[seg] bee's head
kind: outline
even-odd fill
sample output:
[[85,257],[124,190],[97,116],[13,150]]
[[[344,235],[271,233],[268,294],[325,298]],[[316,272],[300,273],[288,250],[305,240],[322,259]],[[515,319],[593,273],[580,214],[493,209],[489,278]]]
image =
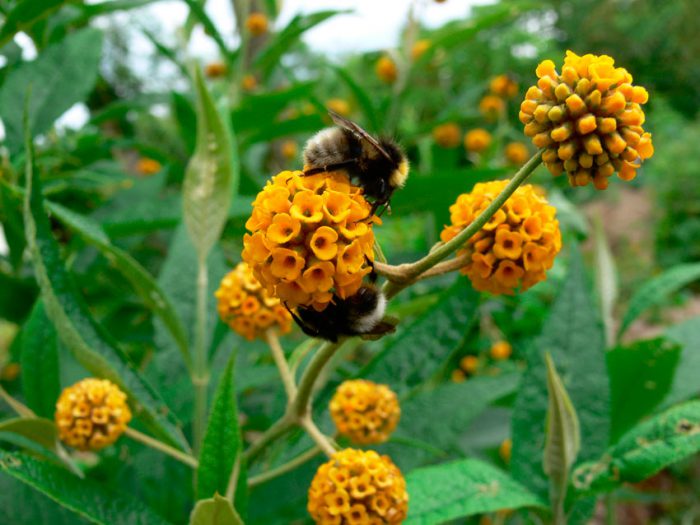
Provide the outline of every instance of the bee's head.
[[394,168],[389,178],[389,184],[392,189],[403,187],[408,176],[409,168],[408,159],[400,146],[395,141],[385,138],[379,140],[380,144],[390,157]]

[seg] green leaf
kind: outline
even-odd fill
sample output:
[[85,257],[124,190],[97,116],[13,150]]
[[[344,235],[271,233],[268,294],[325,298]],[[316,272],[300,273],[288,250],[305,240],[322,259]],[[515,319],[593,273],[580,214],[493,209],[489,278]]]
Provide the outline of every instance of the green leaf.
[[231,112],[231,119],[238,134],[241,135],[245,132],[256,132],[260,127],[262,123],[270,123],[277,118],[278,114],[289,105],[308,98],[316,83],[312,82],[298,82],[287,87],[268,92],[247,94],[240,105]]
[[681,347],[662,338],[636,342],[629,346],[616,347],[606,354],[611,392],[611,442],[616,442],[618,438],[655,409],[670,391],[679,359]]
[[651,279],[641,286],[633,296],[630,301],[628,309],[622,320],[617,336],[619,340],[629,327],[645,310],[662,302],[671,294],[700,278],[700,262],[690,264],[682,264],[674,267]]
[[682,347],[680,356],[668,395],[663,403],[664,408],[698,395],[700,391],[700,384],[697,380],[700,375],[700,318],[696,317],[671,327],[665,333],[666,338]]
[[220,49],[222,56],[226,57],[229,62],[233,62],[236,55],[229,50],[225,42],[218,29],[206,12],[204,8],[204,2],[200,2],[199,0],[185,0],[190,10],[190,16],[196,18],[202,25],[206,34],[212,38]]
[[53,417],[56,402],[60,393],[59,367],[57,341],[55,329],[47,317],[42,303],[40,299],[35,305],[29,318],[22,330],[20,362],[21,368],[22,391],[27,404],[38,416]]
[[368,129],[376,133],[380,131],[380,127],[377,117],[377,112],[369,94],[362,88],[343,67],[333,65],[329,67],[337,74],[339,79],[347,86],[354,96],[360,107],[368,124]]
[[601,219],[598,217],[595,221],[595,231],[596,283],[601,310],[602,319],[605,327],[607,346],[614,345],[614,310],[618,295],[617,276],[615,263],[606,238]]
[[625,482],[635,483],[651,477],[662,469],[676,462],[696,454],[700,449],[700,401],[691,401],[672,408],[641,424],[623,436],[617,444],[611,448],[599,459],[579,466],[573,473],[573,486],[582,493],[600,492],[613,490]]
[[33,168],[32,144],[27,129],[26,148],[26,187],[24,213],[27,242],[34,266],[35,275],[40,287],[46,312],[61,340],[83,366],[95,375],[107,378],[116,383],[127,395],[136,415],[157,435],[171,444],[186,451],[188,446],[174,418],[158,395],[142,377],[117,344],[93,319],[83,299],[78,293],[72,278],[61,260],[58,245],[52,235],[50,223],[45,213],[39,178]]
[[381,383],[389,384],[399,394],[407,391],[431,378],[463,342],[475,317],[480,295],[463,278],[459,278],[452,287],[443,293],[435,308],[421,315],[418,319],[390,341],[382,352],[375,357],[360,375]]
[[228,128],[222,120],[206,87],[200,69],[196,67],[194,75],[195,90],[197,95],[197,137],[195,153],[187,166],[183,188],[184,208],[184,220],[200,260],[204,260],[218,239],[224,226],[231,203],[232,193],[238,184],[238,171],[234,167],[233,150]]
[[57,431],[55,423],[48,419],[29,417],[23,418],[15,418],[0,422],[0,433],[6,432],[20,435],[40,445],[50,451],[55,451],[57,443]]
[[197,473],[197,495],[198,499],[210,498],[217,493],[226,494],[229,481],[233,469],[238,469],[236,493],[236,507],[242,511],[246,508],[247,490],[246,471],[242,456],[242,440],[239,426],[233,378],[233,368],[235,356],[232,356],[222,375],[214,400],[199,459],[199,467]]
[[190,525],[243,525],[243,522],[229,501],[216,493],[213,498],[198,501],[194,509],[190,518]]
[[564,516],[564,506],[570,470],[575,461],[580,449],[580,427],[576,411],[571,401],[549,353],[545,353],[547,370],[548,409],[543,463],[544,471],[550,478],[550,498],[554,512]]
[[573,404],[577,410],[583,440],[579,460],[583,461],[598,457],[609,444],[610,406],[609,380],[606,373],[604,331],[590,294],[579,251],[574,245],[569,253],[569,271],[540,336],[526,353],[527,368],[520,386],[514,408],[512,423],[513,443],[511,466],[514,477],[544,498],[548,492],[548,481],[543,470],[543,451],[545,443],[545,422],[548,404],[546,369],[544,354],[548,351],[556,363],[559,373]]
[[325,11],[319,11],[305,15],[301,14],[295,16],[284,29],[272,37],[266,48],[262,50],[255,60],[255,67],[260,68],[266,78],[274,68],[274,67],[280,63],[282,56],[293,48],[303,34],[317,25],[338,14],[347,13],[350,11],[328,10]]
[[138,500],[124,494],[109,490],[93,481],[82,480],[63,469],[19,453],[11,453],[0,451],[0,471],[30,486],[59,504],[95,524],[110,525],[155,525],[168,524],[162,518]]
[[[401,419],[392,439],[397,441],[386,446],[389,454],[403,470],[409,470],[424,463],[428,460],[458,448],[459,442],[468,430],[469,424],[494,402],[513,393],[516,389],[521,377],[520,373],[507,373],[495,377],[479,376],[462,383],[443,384],[430,391],[421,392],[401,403]],[[407,449],[403,444],[415,440],[430,444],[430,449],[422,448]]]
[[35,23],[48,17],[50,14],[69,2],[69,0],[19,0],[12,8],[5,18],[4,23],[0,29],[0,48],[11,41],[15,34],[29,28]]
[[409,511],[405,525],[431,525],[483,513],[492,512],[502,509],[513,509],[525,507],[543,507],[542,501],[516,481],[503,472],[488,464],[474,459],[467,459],[414,470],[407,477],[407,490],[410,496]]
[[135,291],[143,301],[145,306],[161,319],[176,343],[188,368],[191,366],[188,344],[187,335],[183,325],[172,304],[155,280],[145,268],[125,251],[111,244],[107,235],[99,224],[88,217],[76,213],[60,205],[52,203],[47,206],[52,215],[64,224],[77,233],[87,242],[97,248],[130,283]]
[[0,91],[0,105],[3,109],[3,119],[6,135],[5,139],[7,146],[12,152],[16,152],[22,144],[23,130],[23,103],[26,90],[30,85],[32,93],[29,112],[30,129],[33,134],[40,134],[46,132],[57,118],[72,106],[86,97],[96,82],[102,46],[102,33],[95,29],[85,29],[69,35],[60,42],[45,48],[34,61],[25,63],[10,71]]

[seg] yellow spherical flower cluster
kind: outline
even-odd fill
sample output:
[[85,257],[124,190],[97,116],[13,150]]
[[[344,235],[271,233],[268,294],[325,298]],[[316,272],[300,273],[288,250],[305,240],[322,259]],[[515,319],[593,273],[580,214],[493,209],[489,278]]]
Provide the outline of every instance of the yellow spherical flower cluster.
[[280,146],[280,152],[284,158],[288,160],[292,160],[296,158],[298,153],[298,147],[296,141],[289,139],[282,142]]
[[492,138],[490,133],[484,129],[480,128],[476,128],[466,133],[464,140],[464,146],[466,150],[476,153],[481,153],[489,147],[492,141]]
[[114,443],[125,430],[132,416],[127,403],[127,396],[115,385],[108,380],[93,378],[87,378],[63,390],[56,404],[55,420],[61,441],[74,448],[81,450],[97,450]]
[[505,111],[505,104],[503,99],[497,96],[488,94],[484,96],[479,103],[479,110],[487,119],[494,120]]
[[451,122],[450,122],[436,126],[432,131],[432,135],[435,142],[438,146],[445,148],[454,148],[459,145],[461,137],[461,131],[458,125]]
[[260,36],[266,33],[268,29],[268,20],[265,14],[259,12],[255,12],[250,14],[246,20],[245,25],[249,32],[254,36]]
[[642,86],[632,86],[632,76],[623,68],[614,66],[612,57],[588,54],[583,56],[567,51],[561,74],[557,72],[551,59],[541,62],[535,71],[539,79],[536,86],[529,87],[518,116],[525,127],[525,132],[538,148],[544,148],[543,161],[553,176],[566,172],[571,186],[583,186],[591,182],[598,189],[606,189],[609,177],[616,172],[622,180],[632,180],[643,160],[651,157],[654,151],[650,134],[642,128],[645,118],[641,105],[648,101],[648,93]]
[[[519,187],[482,229],[469,239],[457,254],[469,256],[469,261],[461,270],[469,277],[475,289],[496,294],[512,294],[519,285],[523,292],[545,278],[545,272],[552,266],[555,257],[561,248],[561,235],[558,222],[555,217],[556,211],[532,185],[525,185]],[[442,231],[441,238],[445,243],[453,238],[473,221],[491,203],[507,184],[508,180],[477,183],[470,194],[461,194],[450,208],[452,224]]]
[[243,260],[251,266],[256,277],[271,294],[277,296],[290,308],[301,306],[312,306],[318,311],[324,310],[335,294],[343,299],[354,295],[360,287],[363,279],[371,270],[369,262],[374,260],[374,241],[373,224],[380,219],[371,214],[371,206],[364,198],[361,188],[351,185],[347,175],[337,172],[304,176],[302,171],[283,171],[270,180],[253,202],[253,212],[245,227],[252,233],[244,236]]
[[414,61],[418,60],[432,45],[431,41],[428,39],[420,39],[415,42],[411,50],[411,59]]
[[398,70],[396,64],[390,57],[385,55],[379,58],[375,65],[375,72],[381,81],[387,84],[391,84],[396,81],[398,74]]
[[506,145],[504,150],[504,154],[507,161],[511,164],[515,166],[520,166],[524,164],[528,159],[530,155],[527,146],[521,142],[511,142]]
[[351,107],[347,100],[339,98],[333,98],[326,101],[326,107],[342,116],[349,116],[351,112]]
[[143,157],[138,160],[136,166],[136,170],[139,174],[149,176],[158,173],[162,169],[162,165],[156,160],[149,158]]
[[506,341],[498,341],[491,346],[490,353],[491,357],[495,360],[507,360],[511,356],[512,352],[512,346]]
[[309,489],[307,508],[315,523],[323,525],[358,524],[400,524],[406,519],[408,507],[408,497],[405,481],[400,471],[388,456],[380,456],[376,451],[368,450],[345,449],[334,454],[330,460],[319,467]]
[[330,402],[330,413],[339,433],[348,437],[354,442],[360,444],[366,444],[381,443],[387,440],[396,427],[400,417],[400,408],[397,396],[388,386],[379,384],[366,380],[347,380],[339,386]]
[[222,62],[218,61],[216,62],[212,62],[206,65],[204,70],[205,74],[208,78],[219,78],[225,75],[227,70],[226,64]]
[[219,288],[215,293],[217,300],[217,308],[220,318],[236,332],[248,340],[264,337],[266,331],[274,327],[282,334],[290,332],[291,328],[292,318],[288,310],[281,304],[279,299],[273,296],[264,289],[256,278],[248,265],[244,263],[239,263],[234,270],[230,271],[222,280]]
[[507,75],[498,75],[491,80],[490,87],[491,92],[498,96],[505,98],[512,98],[516,96],[518,92],[518,84],[511,78]]

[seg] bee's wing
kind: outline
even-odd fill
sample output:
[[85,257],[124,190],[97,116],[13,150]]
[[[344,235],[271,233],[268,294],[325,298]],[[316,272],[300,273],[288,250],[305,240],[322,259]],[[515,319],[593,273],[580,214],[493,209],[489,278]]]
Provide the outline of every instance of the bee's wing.
[[352,132],[362,141],[367,143],[386,158],[391,161],[391,157],[389,155],[375,138],[357,124],[343,117],[337,113],[329,109],[328,112],[335,124]]

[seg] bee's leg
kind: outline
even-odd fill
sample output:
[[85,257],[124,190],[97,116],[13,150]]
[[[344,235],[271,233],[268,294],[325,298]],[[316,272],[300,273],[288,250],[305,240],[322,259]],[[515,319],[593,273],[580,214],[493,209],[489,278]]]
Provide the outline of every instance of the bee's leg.
[[318,337],[320,332],[311,327],[306,323],[293,311],[289,308],[286,302],[283,303],[285,307],[301,330],[307,335],[311,337]]
[[369,274],[369,279],[370,283],[375,284],[378,278],[378,275],[375,270],[373,261],[368,258],[370,257],[365,256],[365,260],[367,265],[370,267],[371,271]]

